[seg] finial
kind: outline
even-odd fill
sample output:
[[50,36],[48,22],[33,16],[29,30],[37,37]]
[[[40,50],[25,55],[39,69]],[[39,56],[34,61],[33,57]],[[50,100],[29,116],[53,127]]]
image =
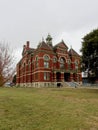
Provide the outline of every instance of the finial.
[[64,42],[63,38],[61,41],[62,42]]
[[48,33],[48,37],[50,35],[49,31]]
[[42,41],[43,43],[44,39],[42,36]]
[[48,37],[47,35],[46,41],[50,42],[51,40],[52,42],[52,38],[50,34],[48,32]]

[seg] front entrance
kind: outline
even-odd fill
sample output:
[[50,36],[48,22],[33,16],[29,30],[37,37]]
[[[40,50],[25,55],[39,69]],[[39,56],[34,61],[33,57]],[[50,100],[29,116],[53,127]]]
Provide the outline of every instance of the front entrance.
[[64,73],[64,81],[69,82],[70,80],[70,73]]

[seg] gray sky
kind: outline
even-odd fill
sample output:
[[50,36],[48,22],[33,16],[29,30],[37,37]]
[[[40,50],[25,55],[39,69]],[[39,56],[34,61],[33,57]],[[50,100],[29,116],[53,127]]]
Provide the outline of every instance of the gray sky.
[[15,61],[19,61],[21,55],[23,44],[25,44],[28,39],[31,43],[31,47],[36,48],[39,42],[40,40],[41,42],[42,37],[46,38],[47,34],[50,33],[53,38],[53,45],[60,42],[63,39],[70,49],[70,45],[71,46],[79,53],[79,51],[81,47],[81,42],[83,37],[88,33],[94,29],[98,28],[98,0],[0,0],[0,41],[4,41],[9,43],[13,49],[15,56],[17,60]]

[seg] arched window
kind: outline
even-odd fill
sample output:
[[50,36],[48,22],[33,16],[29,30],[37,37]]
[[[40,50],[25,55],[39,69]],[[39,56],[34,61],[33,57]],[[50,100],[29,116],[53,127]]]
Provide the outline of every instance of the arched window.
[[55,57],[53,57],[53,63],[56,63],[57,62],[57,58]]
[[45,55],[44,58],[44,68],[49,68],[49,56]]
[[44,61],[49,61],[49,56],[47,55],[44,56]]
[[64,69],[65,67],[65,60],[62,56],[60,59],[60,69]]

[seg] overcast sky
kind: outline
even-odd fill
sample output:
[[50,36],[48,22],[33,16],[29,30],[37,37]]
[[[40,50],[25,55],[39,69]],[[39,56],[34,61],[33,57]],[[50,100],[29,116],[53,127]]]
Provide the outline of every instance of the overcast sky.
[[81,47],[81,42],[83,37],[88,33],[94,29],[98,28],[98,0],[0,0],[0,41],[8,42],[11,47],[13,50],[18,63],[21,56],[22,50],[23,45],[29,40],[31,42],[30,46],[33,48],[36,48],[38,44],[42,39],[42,37],[46,38],[47,34],[50,33],[53,39],[53,45],[60,42],[63,39],[68,47],[72,46],[72,48],[76,50],[79,54],[79,51]]

